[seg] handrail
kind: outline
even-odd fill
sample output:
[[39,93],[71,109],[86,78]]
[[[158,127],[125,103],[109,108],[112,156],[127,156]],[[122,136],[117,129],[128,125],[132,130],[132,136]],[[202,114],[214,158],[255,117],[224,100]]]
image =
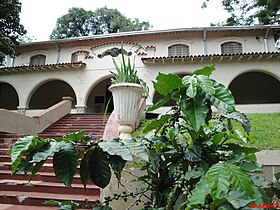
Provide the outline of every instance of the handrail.
[[40,113],[32,117],[27,116],[17,113],[12,112],[4,109],[0,109],[0,131],[5,132],[11,133],[15,133],[27,135],[34,135],[41,132],[58,120],[71,112],[72,98],[68,97],[63,97],[62,101],[52,106]]

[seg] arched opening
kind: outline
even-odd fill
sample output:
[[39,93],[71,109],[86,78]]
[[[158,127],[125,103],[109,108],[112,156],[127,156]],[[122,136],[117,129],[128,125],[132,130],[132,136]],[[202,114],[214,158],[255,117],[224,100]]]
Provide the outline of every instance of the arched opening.
[[232,93],[235,98],[237,104],[253,104],[276,103],[280,103],[280,82],[274,77],[268,74],[259,72],[249,72],[240,75],[233,80],[229,86],[229,88],[232,92]]
[[16,110],[19,104],[19,100],[18,95],[15,89],[12,85],[8,84],[9,83],[0,82],[0,108],[11,110]]
[[62,97],[69,96],[73,99],[72,106],[74,109],[76,102],[76,96],[73,89],[72,88],[69,84],[63,81],[57,80],[53,80],[55,81],[50,81],[43,84],[39,87],[36,90],[33,94],[30,100],[29,104],[29,108],[32,109],[45,109],[61,101]]
[[[157,103],[158,101],[164,98],[165,97],[157,92],[156,91],[153,97],[153,104]],[[174,106],[176,105],[175,101],[171,100],[170,100],[163,106]],[[189,74],[178,74],[179,77],[182,78],[187,75],[191,75]]]
[[[87,108],[86,112],[89,113],[104,113],[104,111],[109,100],[110,100],[110,104],[109,102],[107,113],[111,113],[113,110],[113,101],[111,92],[107,89],[110,87],[111,83],[111,78],[109,78],[102,81],[95,86],[90,93],[87,100]],[[110,99],[111,97],[111,101]]]

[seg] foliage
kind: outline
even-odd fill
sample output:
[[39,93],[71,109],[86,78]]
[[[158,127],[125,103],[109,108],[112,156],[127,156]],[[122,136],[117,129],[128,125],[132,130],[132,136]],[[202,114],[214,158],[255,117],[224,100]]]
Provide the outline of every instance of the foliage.
[[0,17],[0,63],[2,63],[4,59],[5,55],[15,56],[15,47],[19,44],[17,40],[19,36],[24,35],[26,32],[23,27],[20,23],[20,19],[19,15],[21,11],[21,3],[17,0],[1,0],[0,5],[0,11],[1,9]]
[[148,95],[148,88],[146,84],[143,80],[139,78],[137,74],[137,70],[135,68],[135,63],[131,64],[131,61],[129,56],[127,56],[127,61],[125,58],[125,52],[122,45],[121,50],[121,58],[120,65],[118,64],[114,58],[113,57],[113,61],[115,68],[116,72],[111,71],[110,73],[113,75],[112,81],[111,79],[112,84],[123,83],[133,83],[140,84],[143,88],[146,94]]
[[106,7],[99,8],[94,11],[87,11],[82,8],[74,8],[69,9],[68,14],[64,15],[57,19],[56,26],[51,34],[50,39],[62,39],[66,38],[75,37],[88,36],[98,34],[112,33],[128,31],[133,31],[145,29],[146,30],[150,28],[149,22],[141,22],[137,19],[132,20],[128,18],[123,15],[116,9],[110,9]]
[[[280,1],[278,0],[227,0],[223,0],[222,5],[226,11],[231,15],[226,21],[222,23],[218,23],[218,25],[247,25],[258,24],[263,25],[276,24],[280,24]],[[206,2],[204,2],[203,7],[206,7]]]
[[[62,158],[53,158],[56,174],[65,185],[70,186],[77,166],[77,158],[81,158],[80,170],[82,183],[86,186],[89,178],[98,186],[102,188],[106,187],[110,181],[112,169],[120,185],[121,173],[127,161],[134,162],[134,166],[147,173],[141,177],[134,175],[134,182],[146,183],[146,187],[129,193],[117,194],[106,197],[104,202],[97,201],[93,209],[111,209],[109,201],[121,199],[127,201],[128,197],[138,198],[132,205],[142,203],[144,209],[156,210],[171,209],[247,209],[248,205],[255,204],[270,203],[274,193],[279,192],[279,184],[274,185],[255,175],[262,172],[262,167],[256,161],[255,153],[257,149],[244,147],[241,143],[245,143],[251,140],[249,135],[250,129],[250,124],[246,116],[235,110],[235,103],[230,91],[221,84],[209,77],[215,66],[210,66],[194,71],[192,76],[179,77],[171,74],[159,74],[154,84],[155,90],[164,95],[163,101],[167,98],[175,101],[177,105],[173,107],[171,111],[148,123],[144,129],[148,134],[128,140],[113,139],[105,141],[93,142],[90,136],[85,136],[83,131],[65,136],[61,139],[42,139],[38,137],[27,137],[19,139],[11,151],[13,172],[31,172],[31,177],[49,156],[58,156]],[[60,205],[62,209],[77,209],[76,204],[67,203],[49,202]],[[159,102],[147,110],[154,110],[165,103]],[[241,123],[240,129],[234,129],[233,122]],[[146,196],[147,201],[141,199],[148,190],[151,196]],[[218,112],[212,113],[212,107],[218,108]],[[62,164],[68,161],[67,168]],[[67,169],[63,172],[62,167]],[[279,172],[276,177],[280,177]]]

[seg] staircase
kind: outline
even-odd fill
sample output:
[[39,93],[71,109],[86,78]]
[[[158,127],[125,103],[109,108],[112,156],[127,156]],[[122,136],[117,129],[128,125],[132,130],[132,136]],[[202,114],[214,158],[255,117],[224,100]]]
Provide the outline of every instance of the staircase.
[[[20,174],[11,175],[11,165],[10,158],[6,153],[13,145],[17,138],[22,137],[22,135],[16,134],[12,134],[0,132],[0,210],[8,210],[25,209],[31,210],[36,209],[40,210],[49,209],[58,209],[57,207],[49,206],[42,204],[45,200],[55,200],[59,201],[72,200],[78,203],[84,204],[84,199],[87,198],[92,205],[94,200],[98,199],[100,191],[98,187],[93,184],[87,184],[87,190],[85,191],[78,175],[75,176],[73,181],[72,188],[65,187],[64,184],[58,182],[57,178],[56,178],[52,169],[52,160],[47,160],[43,167],[33,178],[31,182],[28,182],[28,175]],[[87,134],[92,131],[94,141],[102,137],[105,124],[103,124],[103,115],[70,115],[70,113],[55,123],[38,135],[43,138],[51,138],[62,137],[63,135],[81,130],[85,130]]]

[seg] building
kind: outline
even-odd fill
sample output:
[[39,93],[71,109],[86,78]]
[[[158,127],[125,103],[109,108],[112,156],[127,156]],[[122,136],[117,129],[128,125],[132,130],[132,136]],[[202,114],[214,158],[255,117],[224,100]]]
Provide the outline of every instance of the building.
[[[103,54],[106,50],[120,48],[121,44],[127,51],[131,51],[135,60],[135,65],[140,77],[146,81],[150,89],[150,93],[146,104],[152,104],[162,97],[155,92],[152,84],[159,72],[166,73],[174,73],[180,76],[192,73],[196,69],[208,65],[215,65],[216,69],[212,77],[223,84],[231,90],[241,111],[250,112],[280,112],[280,53],[275,46],[276,38],[279,38],[280,26],[241,26],[239,27],[220,27],[188,28],[167,30],[128,32],[39,42],[23,44],[18,47],[16,58],[7,58],[7,66],[0,69],[0,108],[18,111],[27,115],[32,115],[38,110],[44,109],[60,101],[63,96],[70,96],[74,99],[72,113],[102,113],[111,95],[107,89],[110,85],[111,71],[115,71],[111,56]],[[132,47],[140,44],[145,50],[136,47]]]

